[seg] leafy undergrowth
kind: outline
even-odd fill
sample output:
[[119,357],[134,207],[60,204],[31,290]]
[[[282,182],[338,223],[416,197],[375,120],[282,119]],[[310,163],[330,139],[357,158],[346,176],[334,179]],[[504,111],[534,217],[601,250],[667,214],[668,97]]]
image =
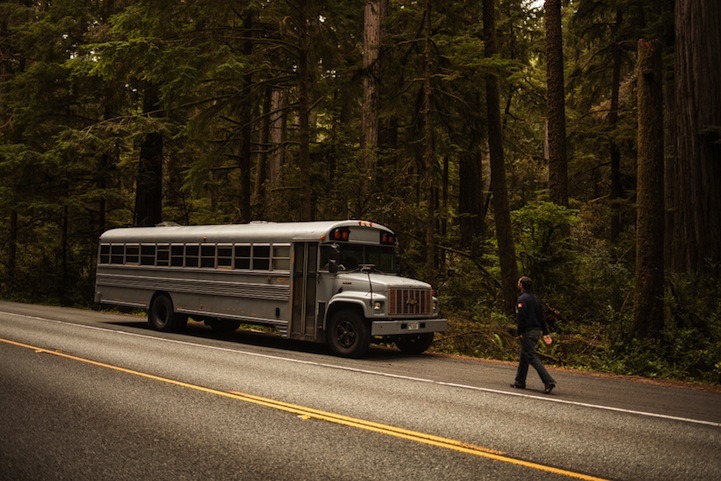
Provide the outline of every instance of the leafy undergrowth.
[[[658,340],[623,339],[614,333],[609,333],[601,324],[586,324],[551,333],[554,341],[549,347],[539,342],[538,351],[544,363],[548,365],[602,373],[638,376],[655,379],[676,380],[716,385],[721,385],[721,347],[710,340],[701,338],[691,330],[667,332]],[[494,318],[484,322],[473,320],[468,316],[449,316],[449,329],[444,333],[438,334],[432,348],[432,352],[506,361],[517,361],[518,343],[514,323],[502,317]]]

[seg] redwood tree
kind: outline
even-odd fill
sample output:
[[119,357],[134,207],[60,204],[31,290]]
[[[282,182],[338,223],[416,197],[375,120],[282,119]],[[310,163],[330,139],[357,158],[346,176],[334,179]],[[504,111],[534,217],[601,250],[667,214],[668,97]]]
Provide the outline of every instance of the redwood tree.
[[370,188],[374,183],[375,171],[378,143],[378,103],[380,67],[379,63],[381,38],[381,26],[385,15],[384,0],[366,0],[364,12],[364,37],[362,83],[363,96],[361,114],[361,146],[362,166],[367,177],[361,185]]
[[562,32],[561,0],[545,0],[544,7],[546,31],[547,91],[547,123],[549,178],[549,190],[551,201],[562,206],[568,206],[568,181],[566,147],[564,70],[563,63]]
[[[140,150],[136,182],[135,213],[134,225],[139,226],[152,226],[162,221],[163,138],[162,132],[154,131],[146,134]],[[156,116],[160,110],[159,87],[152,83],[148,83],[144,89],[143,104],[143,114],[149,116]]]
[[675,205],[671,206],[674,226],[671,250],[672,254],[670,265],[675,272],[707,273],[718,269],[721,263],[721,166],[721,75],[721,3],[716,0],[677,0],[675,7],[676,38],[675,43],[675,53],[677,128],[676,182],[671,185],[677,189],[674,196]]
[[[495,73],[489,73],[486,77],[486,96],[488,119],[488,138],[491,172],[492,205],[493,205],[499,259],[502,280],[504,304],[507,308],[512,309],[515,303],[516,295],[516,284],[518,275],[510,214],[505,168],[498,79]],[[493,57],[497,52],[494,0],[484,0],[483,7],[483,15],[485,50],[485,57]]]
[[638,94],[638,150],[636,260],[636,284],[634,310],[634,331],[638,336],[653,336],[663,329],[664,242],[664,207],[663,203],[664,173],[662,67],[660,42],[643,40],[638,41],[638,61],[637,72]]

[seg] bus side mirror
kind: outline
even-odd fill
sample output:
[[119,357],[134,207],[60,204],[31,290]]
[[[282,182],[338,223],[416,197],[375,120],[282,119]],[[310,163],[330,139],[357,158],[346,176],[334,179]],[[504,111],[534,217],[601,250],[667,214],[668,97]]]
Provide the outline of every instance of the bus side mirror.
[[339,271],[338,264],[340,255],[339,248],[337,244],[332,244],[329,253],[328,266],[328,270],[331,274],[335,274]]

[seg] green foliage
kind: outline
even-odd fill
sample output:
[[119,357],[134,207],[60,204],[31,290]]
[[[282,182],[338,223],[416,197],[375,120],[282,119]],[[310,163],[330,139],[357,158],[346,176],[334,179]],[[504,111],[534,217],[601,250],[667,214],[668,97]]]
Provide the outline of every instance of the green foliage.
[[573,253],[571,249],[571,229],[579,222],[578,211],[574,210],[546,201],[533,201],[512,213],[512,220],[517,237],[517,254],[521,263],[521,271],[534,279],[539,287],[556,283],[558,279],[566,278],[573,261]]

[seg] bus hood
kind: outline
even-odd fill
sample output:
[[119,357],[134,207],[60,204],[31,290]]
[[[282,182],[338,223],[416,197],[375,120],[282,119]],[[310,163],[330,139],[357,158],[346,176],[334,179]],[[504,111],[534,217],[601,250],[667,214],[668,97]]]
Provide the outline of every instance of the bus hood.
[[339,286],[349,290],[363,289],[367,289],[369,281],[372,283],[374,290],[384,291],[390,288],[417,289],[431,289],[431,285],[427,283],[417,280],[403,277],[396,275],[391,275],[375,272],[367,273],[355,271],[348,273],[340,272],[337,274],[336,281]]

